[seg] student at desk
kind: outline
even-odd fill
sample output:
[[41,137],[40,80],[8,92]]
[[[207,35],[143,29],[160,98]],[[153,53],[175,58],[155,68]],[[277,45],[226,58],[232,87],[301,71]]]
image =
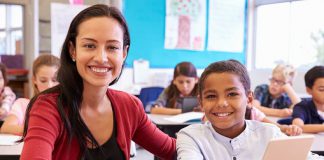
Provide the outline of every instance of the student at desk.
[[266,84],[260,85],[255,88],[253,106],[257,107],[260,110],[268,116],[287,117],[292,115],[292,109],[293,105],[301,101],[292,87],[292,82],[296,74],[296,71],[293,66],[289,65],[279,64],[273,69],[271,78],[269,79],[270,83],[269,85]]
[[293,117],[293,121],[292,123],[301,127],[305,133],[313,133],[324,132],[324,66],[316,66],[312,68],[305,74],[304,78],[306,86],[306,90],[312,97],[313,98],[303,100],[303,101],[295,105],[292,116]]
[[0,120],[4,119],[7,115],[10,110],[12,105],[16,98],[16,96],[13,91],[12,91],[10,87],[6,86],[8,82],[7,76],[7,72],[6,67],[4,64],[0,63]]
[[89,7],[83,10],[75,16],[70,25],[64,42],[62,48],[60,60],[60,67],[57,74],[57,79],[60,84],[55,87],[47,90],[34,97],[29,104],[27,111],[23,136],[24,145],[20,160],[42,159],[65,160],[73,160],[88,159],[99,160],[108,159],[121,160],[130,159],[130,148],[131,140],[138,144],[158,157],[165,159],[172,159],[175,155],[175,140],[162,132],[150,121],[144,111],[141,101],[134,96],[127,93],[109,88],[109,86],[117,82],[120,75],[127,56],[130,45],[130,36],[126,21],[122,14],[117,8],[108,6],[103,4],[98,4]]
[[[56,79],[56,73],[59,67],[59,58],[49,54],[43,54],[36,58],[33,63],[32,70],[32,79],[34,95],[36,95],[41,92],[58,84],[57,80]],[[6,118],[2,127],[1,128],[0,132],[3,133],[9,134],[22,135],[23,131],[23,123],[25,118],[25,114],[27,106],[30,100],[26,98],[18,98],[14,103],[11,110]]]
[[151,109],[151,113],[154,114],[161,114],[174,115],[182,113],[182,109],[180,108],[179,107],[179,103],[177,103],[178,98],[182,97],[191,96],[192,96],[196,97],[198,93],[198,83],[197,85],[198,79],[196,67],[191,63],[189,62],[182,62],[178,64],[177,64],[175,68],[174,69],[173,79],[171,83],[160,95]]
[[228,160],[243,159],[258,160],[262,159],[263,154],[269,141],[274,138],[287,136],[281,132],[279,128],[271,124],[255,121],[245,120],[245,114],[247,105],[251,105],[253,100],[253,94],[250,88],[250,81],[247,70],[242,64],[235,60],[229,60],[212,63],[208,66],[202,74],[199,81],[199,99],[201,106],[204,111],[206,116],[209,121],[203,124],[193,124],[181,130],[177,135],[177,151],[179,160],[216,160],[214,159]]

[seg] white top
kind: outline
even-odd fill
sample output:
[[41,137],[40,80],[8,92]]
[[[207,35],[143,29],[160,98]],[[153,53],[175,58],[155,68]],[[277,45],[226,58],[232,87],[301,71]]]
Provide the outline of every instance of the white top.
[[177,141],[176,145],[177,150],[178,160],[214,160],[218,159],[223,160],[261,160],[265,151],[267,145],[270,139],[279,137],[283,137],[287,135],[282,133],[278,127],[272,124],[259,122],[257,121],[246,120],[246,128],[240,135],[235,138],[231,139],[223,136],[217,133],[213,128],[210,122],[203,124],[194,124],[187,127],[179,131],[177,135]]

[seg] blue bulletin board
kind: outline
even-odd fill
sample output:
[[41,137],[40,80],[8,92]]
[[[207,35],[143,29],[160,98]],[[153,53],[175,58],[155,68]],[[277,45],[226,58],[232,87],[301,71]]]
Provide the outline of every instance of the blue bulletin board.
[[[206,48],[208,39],[208,35],[206,32],[206,43],[204,51],[176,50],[164,49],[165,26],[166,6],[166,0],[125,0],[123,6],[123,14],[124,14],[130,30],[131,42],[130,50],[126,62],[126,67],[133,67],[133,61],[140,59],[148,60],[150,63],[150,68],[173,68],[178,63],[182,61],[190,61],[198,68],[205,68],[209,64],[216,61],[230,59],[235,59],[244,64],[246,63],[246,30],[247,1],[245,7],[244,41],[244,48],[242,52],[228,52],[208,51]],[[206,30],[208,33],[208,14],[207,14],[206,26]],[[208,0],[207,1],[207,13],[208,13]]]

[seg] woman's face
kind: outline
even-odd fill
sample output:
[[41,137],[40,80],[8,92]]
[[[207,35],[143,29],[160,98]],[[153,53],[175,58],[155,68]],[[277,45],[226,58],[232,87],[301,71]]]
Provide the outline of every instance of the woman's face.
[[123,30],[120,24],[115,19],[107,17],[97,17],[95,18],[91,18],[81,23],[78,28],[78,34],[76,38],[76,46],[70,45],[70,49],[71,57],[77,61],[75,61],[78,72],[83,79],[84,85],[88,85],[97,87],[101,87],[108,86],[112,81],[118,77],[121,71],[123,63],[126,57],[127,53],[127,47],[123,47]]
[[183,96],[189,96],[198,81],[198,78],[185,76],[181,75],[177,76],[173,81],[174,86],[175,85],[182,95]]
[[36,86],[36,87],[40,93],[41,92],[47,89],[55,86],[58,85],[57,78],[56,78],[58,67],[56,66],[48,66],[44,65],[39,67],[35,75],[35,77],[33,77],[33,82]]
[[246,109],[247,105],[251,103],[253,99],[252,92],[246,95],[244,87],[241,82],[238,76],[234,74],[224,72],[226,73],[212,73],[205,79],[204,86],[200,100],[201,105],[204,111],[207,118],[211,123],[216,132],[230,138],[233,138],[240,134],[244,129],[244,122]]

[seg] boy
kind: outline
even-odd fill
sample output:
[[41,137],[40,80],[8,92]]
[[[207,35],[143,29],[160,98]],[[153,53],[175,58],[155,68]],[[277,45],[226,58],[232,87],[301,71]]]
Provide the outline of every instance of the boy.
[[311,95],[312,97],[311,99],[307,99],[295,105],[292,116],[293,118],[293,124],[300,126],[303,130],[304,133],[311,133],[324,132],[324,124],[323,126],[324,120],[324,66],[316,66],[312,68],[305,74],[304,80],[305,78],[306,89],[307,93]]
[[253,102],[253,106],[257,107],[260,110],[268,116],[286,117],[291,116],[292,112],[291,107],[295,104],[301,101],[301,100],[297,95],[294,90],[292,86],[292,82],[296,74],[295,70],[292,65],[287,65],[279,64],[273,69],[272,73],[272,77],[269,79],[270,83],[269,85],[265,84],[257,86],[254,92],[255,96]]

